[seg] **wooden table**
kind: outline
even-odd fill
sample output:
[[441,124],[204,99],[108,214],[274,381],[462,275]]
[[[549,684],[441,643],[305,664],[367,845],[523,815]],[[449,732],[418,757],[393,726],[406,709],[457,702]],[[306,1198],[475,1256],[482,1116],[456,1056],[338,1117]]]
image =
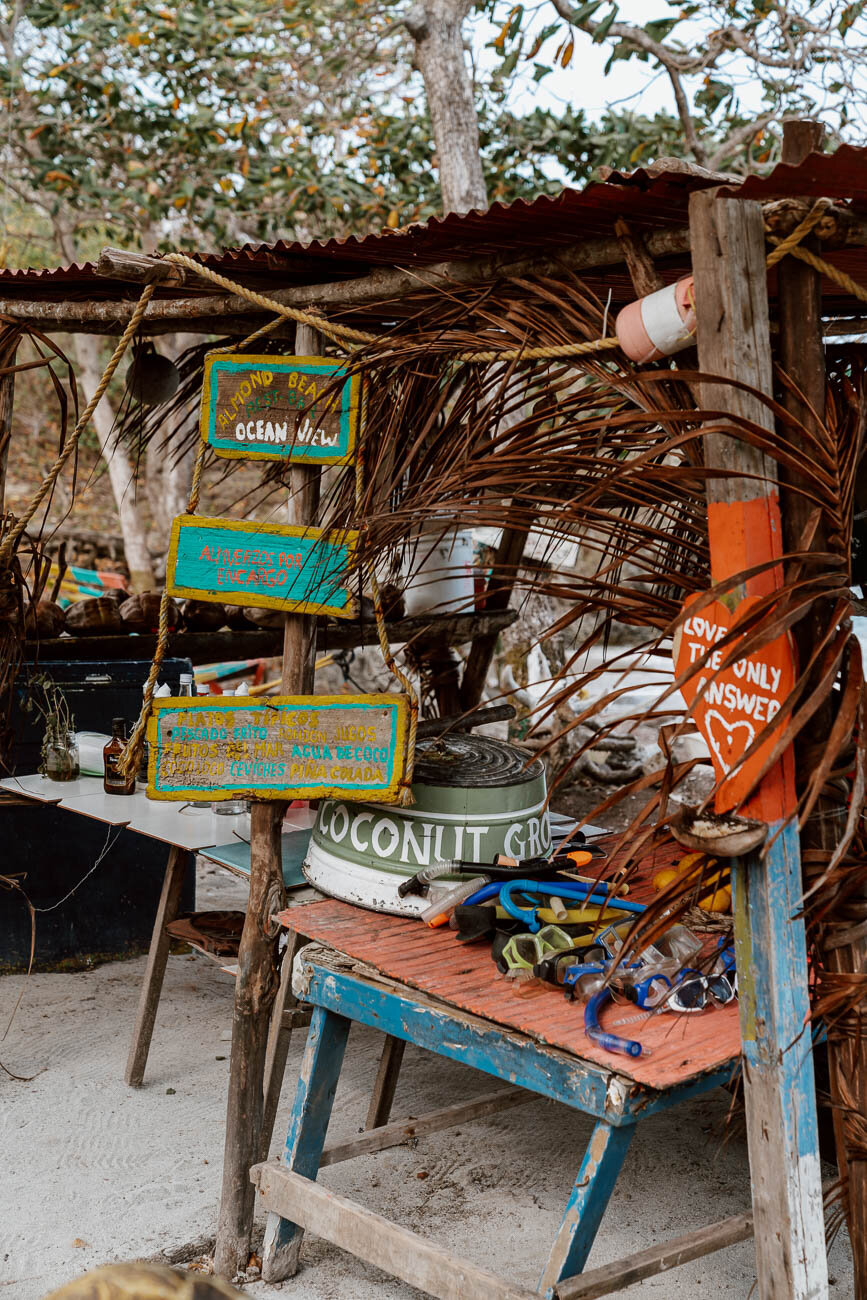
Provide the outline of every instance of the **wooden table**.
[[[269,1214],[263,1250],[263,1277],[273,1282],[294,1274],[305,1227],[442,1300],[517,1300],[537,1293],[565,1300],[608,1294],[632,1282],[752,1235],[752,1216],[739,1216],[586,1275],[581,1273],[639,1120],[730,1081],[737,1071],[741,1045],[737,1004],[694,1015],[661,1014],[627,1030],[652,1050],[637,1060],[605,1051],[584,1036],[582,1009],[553,988],[534,998],[516,998],[496,972],[487,944],[461,945],[450,931],[425,929],[418,921],[378,915],[332,900],[284,911],[280,922],[318,942],[296,965],[294,992],[314,1008],[284,1152],[279,1164],[259,1164],[250,1172]],[[321,1165],[379,1150],[533,1097],[545,1096],[593,1115],[596,1122],[536,1293],[503,1280],[317,1184]],[[325,1148],[326,1131],[351,1023],[373,1026],[395,1039],[470,1065],[511,1085],[508,1090],[409,1121],[394,1121],[339,1147]],[[602,1025],[623,1013],[610,1005]]]

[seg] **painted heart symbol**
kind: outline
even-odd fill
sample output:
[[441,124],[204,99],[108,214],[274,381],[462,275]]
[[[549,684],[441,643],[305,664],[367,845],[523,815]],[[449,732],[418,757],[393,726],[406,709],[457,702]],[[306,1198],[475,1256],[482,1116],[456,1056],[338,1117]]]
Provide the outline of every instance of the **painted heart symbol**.
[[[734,721],[723,717],[717,710],[709,709],[704,714],[704,730],[710,747],[724,773],[728,773],[743,753],[749,748],[755,737],[755,728],[746,721]],[[738,741],[737,732],[744,732],[743,736]]]

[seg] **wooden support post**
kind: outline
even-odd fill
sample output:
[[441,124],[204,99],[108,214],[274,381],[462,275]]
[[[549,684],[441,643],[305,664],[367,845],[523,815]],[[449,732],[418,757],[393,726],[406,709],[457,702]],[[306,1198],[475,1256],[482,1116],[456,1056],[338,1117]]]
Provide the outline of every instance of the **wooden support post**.
[[385,1038],[364,1129],[371,1130],[386,1125],[389,1120],[406,1044],[404,1040],[386,1034]]
[[[0,517],[5,510],[5,488],[9,448],[11,439],[11,428],[14,393],[14,373],[0,375]],[[18,326],[6,326],[0,333],[0,369],[13,366],[21,332]]]
[[[749,1145],[759,1293],[763,1298],[809,1300],[826,1296],[828,1287],[809,1014],[804,924],[799,915],[802,889],[798,833],[790,818],[795,806],[794,768],[791,751],[769,772],[747,812],[768,822],[775,842],[763,861],[755,855],[733,864],[736,953],[738,967],[746,1113]],[[690,197],[690,224],[698,324],[699,367],[704,372],[744,381],[766,395],[773,391],[762,214],[758,204],[720,197],[708,190]],[[758,452],[719,433],[705,438],[705,461],[709,469],[739,470],[741,476],[707,482],[711,580],[717,582],[782,554],[781,520],[775,468]],[[752,395],[714,383],[704,389],[703,403],[769,426],[770,412]],[[778,566],[731,592],[732,609],[745,597],[767,594],[783,582]]]
[[[281,852],[282,802],[252,802],[250,894],[239,952],[235,997],[222,1191],[214,1260],[215,1272],[230,1278],[247,1266],[254,1211],[254,1191],[248,1172],[258,1159],[265,1115],[264,1083],[270,1013],[278,991],[277,940],[279,931],[270,918],[285,905]],[[292,614],[285,617],[281,694],[308,695],[313,691],[317,616]],[[319,468],[294,464],[290,470],[289,523],[303,526],[315,523],[319,492]],[[295,349],[298,356],[320,353],[319,335],[305,326],[297,327]]]
[[[507,516],[487,586],[484,609],[485,613],[507,609],[517,577],[530,527],[529,505],[526,501],[515,499]],[[495,632],[475,638],[465,665],[460,692],[460,701],[464,710],[476,708],[482,696],[488,672],[499,634]]]
[[163,884],[155,918],[145,974],[140,994],[139,1006],[126,1068],[125,1080],[128,1085],[136,1087],[142,1085],[171,942],[165,926],[177,918],[188,856],[187,851],[177,846],[172,846],[169,851]]

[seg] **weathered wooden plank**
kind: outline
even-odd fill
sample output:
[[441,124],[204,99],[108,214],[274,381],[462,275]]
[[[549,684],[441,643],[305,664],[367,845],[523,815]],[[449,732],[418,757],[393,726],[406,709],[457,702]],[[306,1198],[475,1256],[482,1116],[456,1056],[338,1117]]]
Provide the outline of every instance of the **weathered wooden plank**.
[[456,1256],[419,1235],[376,1214],[299,1174],[277,1166],[259,1165],[250,1174],[255,1177],[266,1208],[347,1250],[360,1259],[379,1268],[440,1300],[539,1300],[534,1292],[510,1283]]
[[730,1218],[658,1244],[628,1257],[585,1272],[578,1276],[565,1278],[554,1287],[554,1300],[592,1300],[616,1293],[643,1280],[748,1239],[754,1235],[753,1218],[751,1212]]
[[323,614],[345,619],[354,618],[355,609],[349,583],[357,537],[355,531],[330,532],[310,526],[278,525],[181,515],[172,522],[165,580],[170,595],[244,607],[270,608],[284,612]]
[[[758,795],[744,810],[768,822],[775,843],[762,861],[755,854],[733,864],[736,951],[759,1292],[763,1295],[811,1300],[828,1294],[815,1095],[809,1034],[803,1032],[809,1018],[805,934],[800,909],[802,887],[797,829],[789,820],[797,803],[791,752],[765,777]],[[772,393],[771,361],[762,212],[757,204],[718,197],[714,190],[690,196],[690,214],[700,370],[741,381],[768,395]],[[715,583],[783,554],[776,470],[755,450],[720,433],[705,436],[706,466],[740,472],[735,477],[708,481],[708,518],[712,578]],[[741,414],[768,428],[772,416],[757,396],[719,384],[706,384],[701,392],[704,406]],[[779,565],[735,589],[727,602],[735,609],[741,600],[773,591],[783,580]]]
[[613,1127],[600,1118],[595,1125],[571,1192],[558,1233],[541,1276],[538,1291],[548,1297],[560,1279],[581,1271],[588,1256],[635,1132],[635,1125]]
[[416,1118],[396,1120],[366,1132],[361,1136],[346,1142],[329,1145],[323,1150],[320,1167],[371,1154],[400,1145],[408,1141],[519,1106],[535,1099],[533,1093],[521,1088],[502,1089],[467,1102],[461,1102],[427,1113]]
[[[279,1167],[266,1164],[249,1169],[249,1177],[253,1183],[257,1182],[257,1171],[263,1169],[292,1171],[306,1178],[315,1178],[319,1166],[350,1027],[349,1019],[314,1005],[286,1140]],[[296,1273],[304,1225],[300,1220],[278,1211],[269,1213],[262,1246],[262,1275],[265,1281],[279,1281]]]
[[353,696],[306,695],[297,697],[184,699],[179,697],[156,700],[148,726],[149,753],[148,798],[167,800],[258,798],[262,799],[333,798],[394,803],[405,768],[409,705],[406,695],[369,695]]
[[[14,394],[15,374],[11,372],[0,376],[0,517],[5,507],[5,488],[10,441]],[[0,334],[0,368],[13,366],[20,337],[20,330],[14,326],[6,326]]]
[[[485,613],[498,612],[507,608],[517,577],[531,523],[528,502],[515,500],[507,517],[487,585],[485,599]],[[488,634],[477,636],[474,640],[464,668],[460,688],[460,704],[465,709],[475,708],[482,698],[489,669],[500,631],[492,629]]]
[[155,918],[145,973],[141,988],[135,1026],[124,1078],[128,1085],[136,1087],[142,1084],[159,1003],[171,940],[164,927],[177,918],[187,859],[187,851],[172,845],[169,852],[163,884]]
[[223,1171],[214,1261],[215,1272],[232,1278],[248,1261],[255,1195],[249,1185],[248,1170],[258,1155],[263,1127],[264,1108],[263,1085],[270,1013],[280,983],[276,948],[280,930],[270,920],[284,898],[280,842],[283,807],[256,800],[251,807],[251,856],[250,889],[238,957],[238,977],[235,983]]
[[370,1100],[365,1126],[367,1130],[378,1129],[388,1123],[405,1050],[405,1041],[386,1034]]
[[309,941],[296,931],[289,930],[281,964],[279,989],[272,1007],[263,1077],[263,1115],[257,1159],[267,1161],[293,1029],[309,1025],[313,1008],[299,1005],[292,988],[292,968],[295,956],[301,947]]
[[[210,632],[180,632],[171,635],[169,645],[171,655],[190,659],[195,664],[280,655],[285,635],[282,628],[247,630]],[[386,623],[390,644],[413,642],[422,637],[441,639],[454,646],[465,644],[477,636],[509,627],[519,617],[516,610],[506,610],[501,613],[453,615],[424,615]],[[115,636],[60,637],[25,643],[25,658],[43,661],[65,659],[115,660],[132,658],[144,660],[152,658],[156,636],[123,634]],[[326,623],[314,618],[317,651],[334,651],[380,644],[373,620],[357,620]]]
[[340,464],[352,459],[361,412],[361,376],[347,375],[343,364],[315,356],[290,356],[235,354],[213,354],[205,360],[199,434],[218,456],[233,459],[290,460],[294,463]]

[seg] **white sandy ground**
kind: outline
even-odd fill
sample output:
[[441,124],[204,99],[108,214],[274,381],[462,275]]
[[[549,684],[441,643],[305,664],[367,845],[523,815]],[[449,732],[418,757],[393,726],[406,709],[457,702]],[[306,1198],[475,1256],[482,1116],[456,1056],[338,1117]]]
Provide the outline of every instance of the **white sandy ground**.
[[[39,1072],[31,1082],[0,1081],[0,1300],[39,1300],[51,1289],[98,1264],[167,1252],[214,1232],[220,1184],[232,982],[206,959],[172,956],[169,962],[145,1083],[138,1091],[127,1088],[122,1078],[145,958],[78,973],[33,975],[12,1029],[0,1046],[0,1060],[18,1074]],[[541,1099],[517,1110],[323,1171],[323,1183],[503,1275],[534,1287],[592,1125],[588,1117]],[[591,1256],[591,1267],[748,1208],[750,1195],[744,1136],[722,1137],[729,1095],[720,1090],[641,1123]],[[294,1296],[298,1300],[408,1300],[420,1294],[320,1240],[306,1240],[300,1274],[280,1286],[247,1285],[250,1297]],[[686,1300],[708,1293],[746,1300],[754,1284],[752,1243],[743,1244],[643,1283],[622,1294]],[[409,1046],[397,1093],[394,1117],[414,1114],[491,1090],[489,1078]],[[329,1136],[349,1138],[362,1124],[382,1038],[358,1027],[352,1031]],[[244,883],[200,864],[199,906],[243,906]],[[849,1243],[841,1235],[830,1254],[832,1300],[853,1296]],[[294,1036],[273,1151],[283,1138],[304,1036]],[[23,985],[21,976],[0,980],[0,1026]]]

